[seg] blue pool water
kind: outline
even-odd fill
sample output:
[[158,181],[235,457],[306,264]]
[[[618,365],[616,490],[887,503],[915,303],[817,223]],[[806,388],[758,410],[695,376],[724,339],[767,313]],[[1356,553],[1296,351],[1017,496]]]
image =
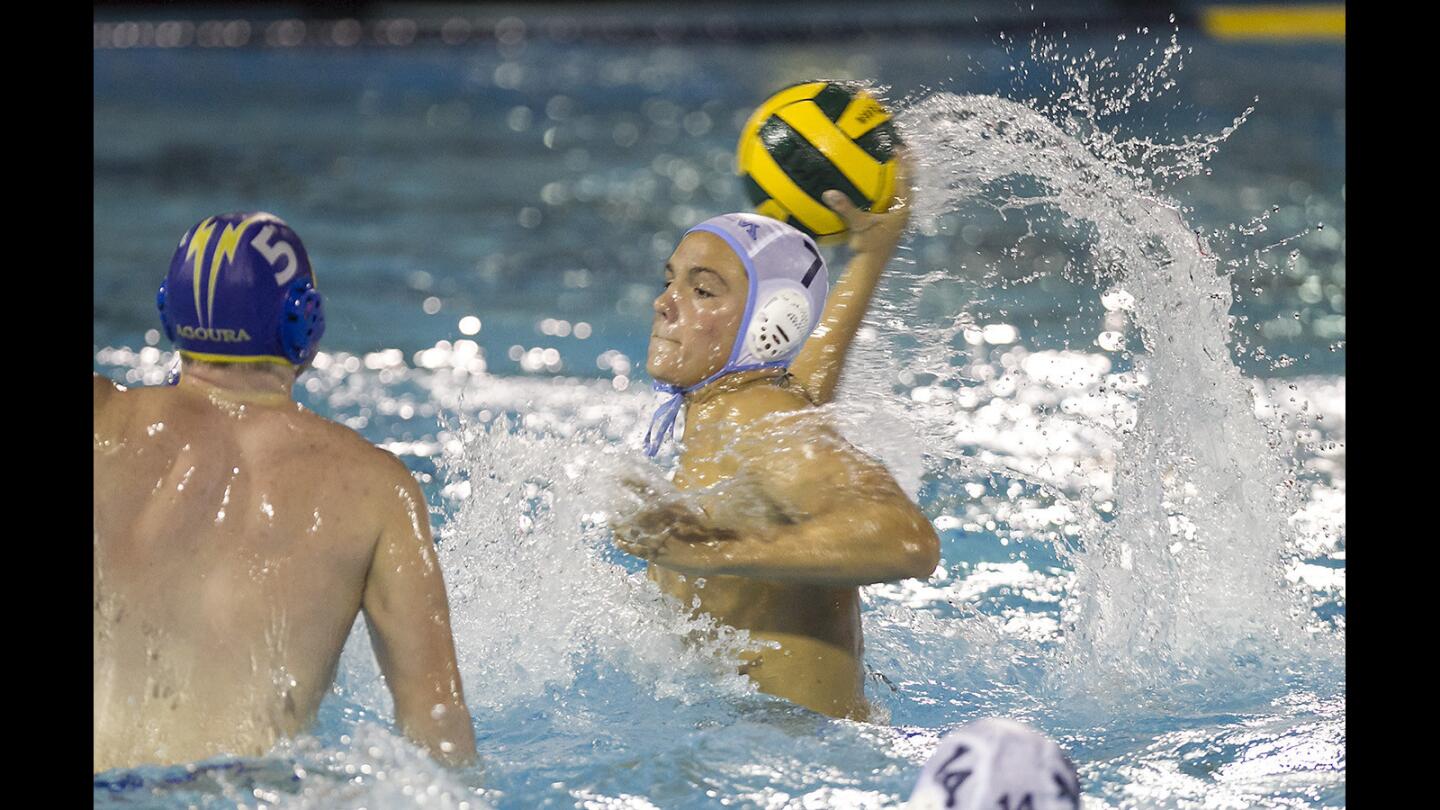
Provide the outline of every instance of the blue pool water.
[[[353,635],[313,736],[283,745],[269,757],[203,770],[140,768],[97,780],[97,807],[897,807],[940,735],[970,720],[995,713],[1029,721],[1063,744],[1079,768],[1089,807],[1343,807],[1345,803],[1345,201],[1343,44],[1224,44],[1182,28],[1168,62],[1174,27],[965,34],[886,34],[830,42],[568,38],[533,19],[497,39],[358,47],[112,48],[95,49],[94,368],[128,384],[158,384],[170,360],[152,305],[175,240],[201,215],[258,208],[283,215],[304,238],[327,302],[326,350],[295,390],[304,403],[398,454],[426,486],[446,568],[459,655],[483,764],[470,772],[443,772],[389,731],[390,705],[363,631]],[[1064,129],[1130,196],[1102,208],[1061,164],[1007,151],[1020,168],[963,195],[968,169],[936,164],[914,233],[884,281],[833,414],[848,438],[885,461],[942,532],[942,564],[933,577],[865,589],[867,692],[888,723],[834,721],[756,693],[724,664],[729,648],[684,645],[693,623],[652,591],[635,560],[615,552],[601,523],[615,472],[645,462],[638,441],[655,398],[640,370],[661,263],[689,223],[745,204],[733,171],[734,138],[753,105],[780,86],[816,76],[873,79],[907,110],[914,144],[967,144],[955,111],[996,95],[1052,121],[1083,120],[1081,100],[1127,99],[1087,125]],[[1115,141],[1181,143],[1216,135],[1255,107],[1206,162],[1168,179],[1166,151],[1132,146],[1136,171],[1119,169]],[[1174,238],[1176,226],[1202,234],[1194,253],[1174,242],[1148,272],[1148,243]],[[1177,471],[1193,485],[1149,502],[1143,485]],[[1146,194],[1181,204],[1173,222],[1147,219],[1141,202]],[[1224,392],[1210,409],[1186,396],[1200,382]],[[1227,479],[1276,487],[1278,499],[1228,488]],[[1230,294],[1217,311],[1174,307]]]

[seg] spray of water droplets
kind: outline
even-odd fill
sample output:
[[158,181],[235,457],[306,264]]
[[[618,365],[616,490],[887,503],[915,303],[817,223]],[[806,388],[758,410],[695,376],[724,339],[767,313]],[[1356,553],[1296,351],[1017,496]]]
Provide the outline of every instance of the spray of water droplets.
[[1179,46],[1172,40],[1155,68],[1138,67],[1121,89],[1095,90],[1090,78],[1119,75],[1108,57],[1065,62],[1051,45],[1034,47],[1038,65],[1060,65],[1073,82],[1046,111],[1005,98],[936,92],[908,100],[896,119],[913,158],[916,189],[911,218],[919,233],[939,234],[960,210],[981,202],[1011,217],[1034,216],[1079,237],[1097,293],[1122,298],[1127,321],[1143,343],[1126,373],[1111,376],[1106,358],[1090,369],[1077,353],[1034,353],[1020,357],[1014,372],[1079,386],[1061,404],[1077,417],[1070,440],[1112,452],[1113,475],[1087,476],[1071,464],[1064,472],[977,461],[969,441],[974,421],[953,404],[975,394],[976,370],[957,338],[979,328],[965,313],[926,317],[924,300],[943,273],[919,279],[910,299],[881,305],[879,357],[858,358],[869,379],[893,379],[894,368],[925,384],[893,402],[926,447],[925,472],[936,479],[976,481],[999,473],[1017,480],[1066,511],[1076,530],[1054,537],[1073,576],[1064,603],[1054,675],[1068,692],[1125,697],[1177,681],[1210,684],[1268,678],[1275,668],[1337,659],[1340,641],[1329,626],[1317,625],[1305,595],[1285,580],[1299,553],[1289,518],[1299,509],[1293,460],[1283,455],[1274,425],[1257,418],[1254,386],[1230,360],[1230,270],[1187,225],[1181,207],[1158,191],[1156,181],[1196,174],[1248,111],[1218,135],[1168,143],[1118,138],[1104,127],[1105,119],[1145,100],[1178,64]]

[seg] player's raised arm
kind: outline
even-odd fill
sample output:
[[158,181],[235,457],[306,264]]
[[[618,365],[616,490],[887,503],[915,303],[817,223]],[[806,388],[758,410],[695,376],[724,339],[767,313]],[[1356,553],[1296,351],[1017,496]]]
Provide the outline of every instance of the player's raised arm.
[[396,462],[400,468],[386,497],[393,496],[368,574],[362,604],[378,661],[394,699],[397,723],[404,734],[430,751],[438,760],[451,765],[468,764],[476,758],[472,719],[465,703],[451,630],[448,604],[441,569],[433,542],[424,497],[413,478]]
[[910,189],[907,162],[902,155],[897,163],[896,198],[885,213],[875,214],[860,209],[838,191],[826,191],[823,200],[845,220],[849,234],[848,246],[853,255],[840,278],[832,287],[819,324],[791,365],[791,371],[814,404],[824,404],[832,399],[851,343],[864,317],[881,274],[895,252],[908,222]]

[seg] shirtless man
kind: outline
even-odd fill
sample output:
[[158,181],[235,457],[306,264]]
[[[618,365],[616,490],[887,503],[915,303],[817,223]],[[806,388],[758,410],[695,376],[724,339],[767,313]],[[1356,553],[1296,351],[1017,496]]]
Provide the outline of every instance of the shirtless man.
[[258,757],[280,737],[299,734],[314,721],[358,612],[364,611],[401,731],[448,765],[474,760],[473,730],[456,663],[447,600],[422,493],[403,463],[350,430],[307,411],[290,397],[297,376],[314,356],[325,323],[306,253],[296,234],[274,215],[259,213],[208,217],[182,238],[159,296],[162,324],[182,356],[177,386],[128,390],[96,374],[94,382],[94,769],[189,762],[222,754]]
[[712,218],[688,232],[665,265],[666,288],[656,300],[647,370],[675,396],[658,410],[646,446],[652,456],[667,435],[680,408],[685,408],[685,440],[673,482],[686,496],[664,496],[637,484],[646,505],[616,522],[615,535],[619,548],[650,561],[649,575],[667,593],[772,647],[747,655],[744,670],[766,692],[829,715],[865,719],[869,708],[864,698],[859,585],[929,575],[938,563],[938,539],[931,525],[881,464],[856,450],[831,429],[813,407],[829,400],[878,276],[893,253],[906,221],[903,208],[884,215],[866,214],[832,192],[825,200],[850,223],[853,257],[827,308],[825,264],[810,240],[790,226],[756,214],[733,214]]

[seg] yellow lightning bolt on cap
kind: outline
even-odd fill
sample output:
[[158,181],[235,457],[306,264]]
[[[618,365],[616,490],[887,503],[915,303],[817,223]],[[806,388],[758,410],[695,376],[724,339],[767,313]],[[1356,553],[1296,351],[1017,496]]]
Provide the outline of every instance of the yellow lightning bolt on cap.
[[197,226],[188,246],[186,254],[187,262],[193,259],[194,275],[193,288],[197,318],[197,322],[204,323],[200,300],[200,291],[203,260],[208,243],[215,226],[214,217],[208,217]]
[[[259,213],[249,217],[235,225],[227,225],[217,243],[217,247],[212,263],[208,288],[207,309],[213,321],[213,303],[219,275],[223,263],[233,261],[240,240],[245,230],[252,224],[263,219],[269,219],[273,216],[265,213]],[[211,322],[207,321],[206,326],[213,326]],[[198,284],[196,293],[198,301]]]

